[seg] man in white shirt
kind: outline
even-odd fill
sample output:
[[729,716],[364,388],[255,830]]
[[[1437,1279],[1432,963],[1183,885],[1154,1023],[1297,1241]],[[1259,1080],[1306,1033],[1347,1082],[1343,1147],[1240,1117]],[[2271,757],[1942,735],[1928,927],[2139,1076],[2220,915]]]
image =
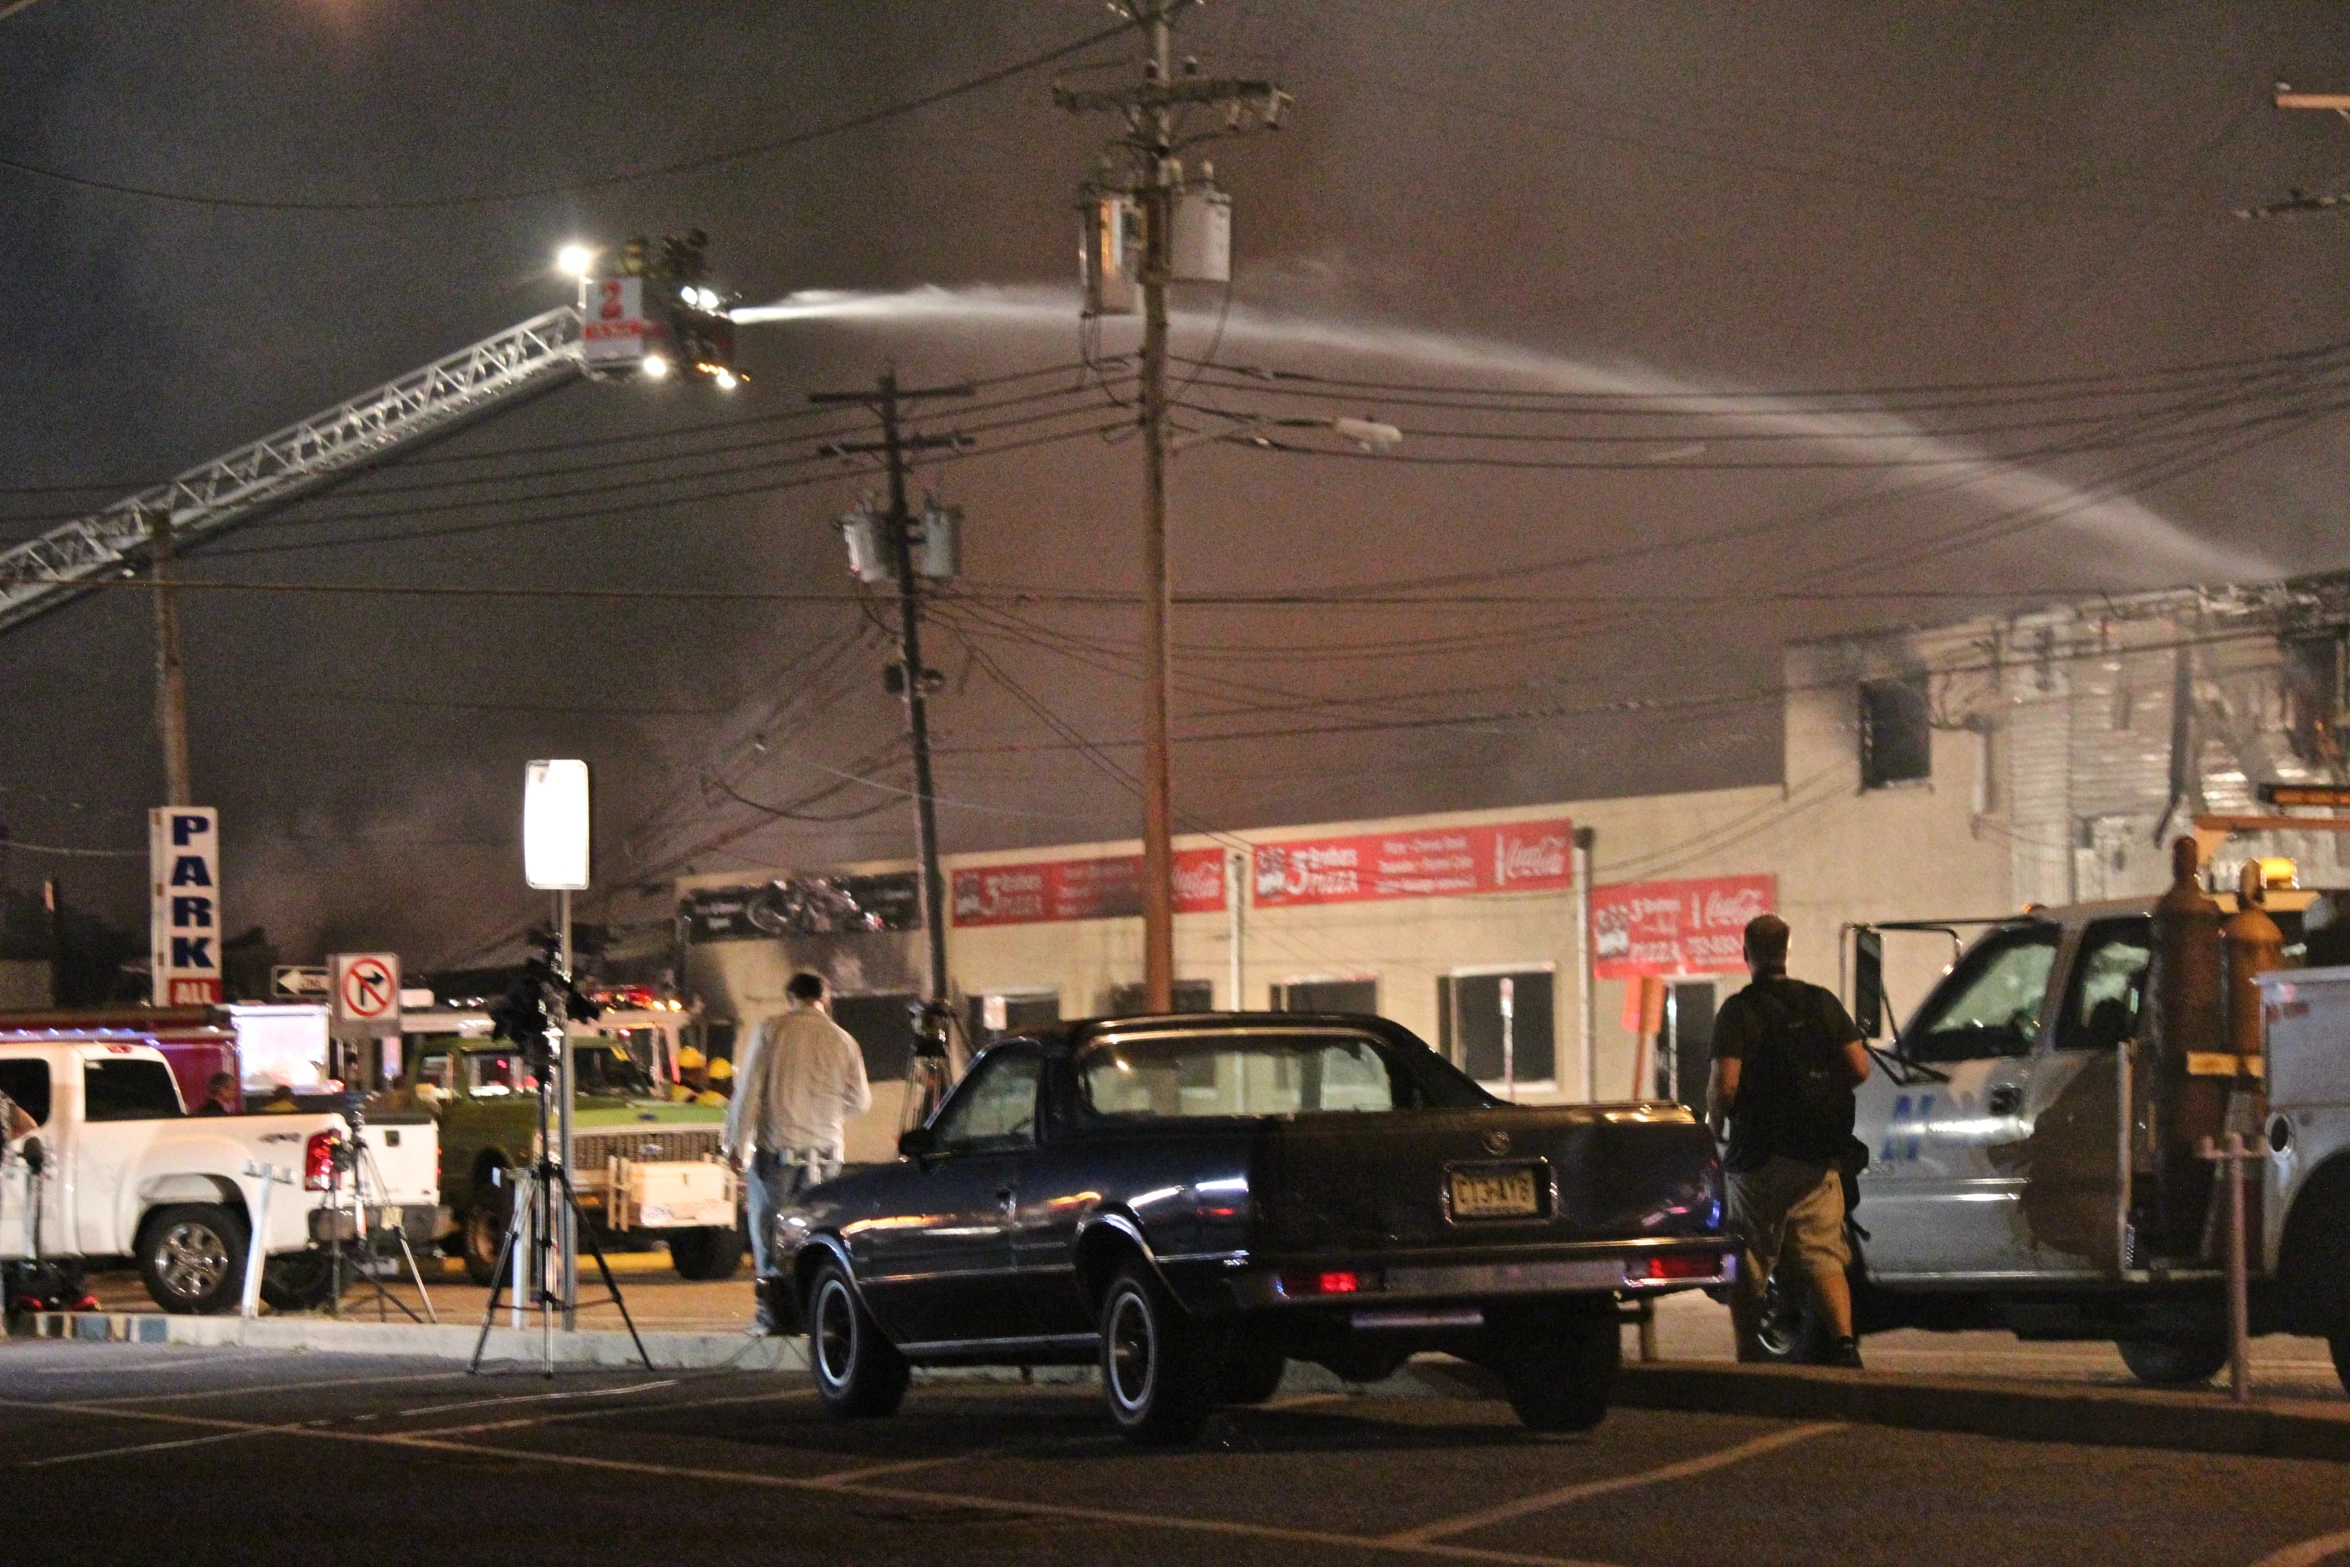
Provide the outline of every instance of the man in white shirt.
[[776,1292],[788,1286],[777,1277],[773,1229],[776,1214],[799,1190],[836,1175],[842,1166],[845,1122],[871,1107],[871,1093],[858,1043],[829,1018],[822,978],[803,971],[788,982],[786,1012],[763,1021],[756,1030],[729,1104],[725,1132],[725,1152],[747,1178],[748,1211],[758,1291],[757,1332],[779,1332],[782,1318],[775,1308]]

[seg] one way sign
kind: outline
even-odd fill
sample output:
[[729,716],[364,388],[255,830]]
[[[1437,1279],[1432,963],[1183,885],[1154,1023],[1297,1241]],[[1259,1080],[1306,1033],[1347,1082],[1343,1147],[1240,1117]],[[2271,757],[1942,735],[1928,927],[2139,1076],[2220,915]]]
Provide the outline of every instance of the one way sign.
[[391,1035],[400,1032],[400,964],[397,954],[389,953],[335,954],[330,959],[332,1021],[343,1035]]

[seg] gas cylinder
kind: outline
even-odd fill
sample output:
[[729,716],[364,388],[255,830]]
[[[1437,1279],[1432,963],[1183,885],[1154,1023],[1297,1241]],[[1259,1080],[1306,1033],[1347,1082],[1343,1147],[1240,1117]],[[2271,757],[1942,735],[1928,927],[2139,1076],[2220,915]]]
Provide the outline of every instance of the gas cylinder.
[[2173,884],[2154,906],[2150,971],[2152,1082],[2150,1114],[2155,1145],[2156,1192],[2154,1208],[2140,1226],[2160,1256],[2187,1257],[2199,1251],[2213,1169],[2197,1156],[2201,1139],[2223,1133],[2228,1095],[2234,1074],[2232,1058],[2223,1076],[2209,1069],[2227,1050],[2222,910],[2198,885],[2199,851],[2195,838],[2183,835],[2172,844]]
[[2262,1001],[2257,976],[2283,966],[2284,934],[2263,907],[2265,899],[2260,861],[2254,860],[2245,863],[2239,880],[2238,910],[2224,922],[2223,933],[2227,968],[2228,1048],[2240,1058],[2239,1072],[2257,1076],[2262,1048]]

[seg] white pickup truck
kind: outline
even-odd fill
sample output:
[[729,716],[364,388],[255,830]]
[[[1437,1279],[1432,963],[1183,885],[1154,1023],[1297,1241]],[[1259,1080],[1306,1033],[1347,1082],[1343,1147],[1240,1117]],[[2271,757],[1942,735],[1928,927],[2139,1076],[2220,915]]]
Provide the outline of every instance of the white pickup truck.
[[[319,1304],[315,1233],[325,1233],[326,1208],[348,1200],[351,1159],[337,1157],[351,1132],[345,1116],[328,1112],[189,1116],[166,1059],[136,1036],[64,1033],[0,1035],[0,1089],[38,1124],[7,1144],[0,1162],[0,1261],[37,1257],[84,1262],[128,1257],[137,1267],[152,1299],[167,1312],[206,1313],[233,1309],[240,1299],[247,1247],[261,1203],[261,1165],[293,1175],[292,1184],[275,1184],[266,1209],[264,1296],[281,1309]],[[362,1199],[377,1221],[429,1238],[437,1220],[437,1137],[428,1117],[365,1125]]]

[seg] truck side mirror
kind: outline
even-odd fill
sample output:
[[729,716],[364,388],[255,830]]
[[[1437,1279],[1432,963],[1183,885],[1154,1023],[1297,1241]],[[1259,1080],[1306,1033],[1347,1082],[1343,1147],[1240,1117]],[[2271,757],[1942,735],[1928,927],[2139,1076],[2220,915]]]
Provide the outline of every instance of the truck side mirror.
[[918,1158],[931,1153],[936,1145],[932,1130],[926,1126],[918,1126],[902,1132],[898,1140],[898,1151],[902,1157]]
[[1853,1020],[1863,1040],[1875,1040],[1882,1032],[1884,1003],[1882,968],[1883,960],[1883,937],[1880,931],[1865,926],[1854,930],[1854,975]]

